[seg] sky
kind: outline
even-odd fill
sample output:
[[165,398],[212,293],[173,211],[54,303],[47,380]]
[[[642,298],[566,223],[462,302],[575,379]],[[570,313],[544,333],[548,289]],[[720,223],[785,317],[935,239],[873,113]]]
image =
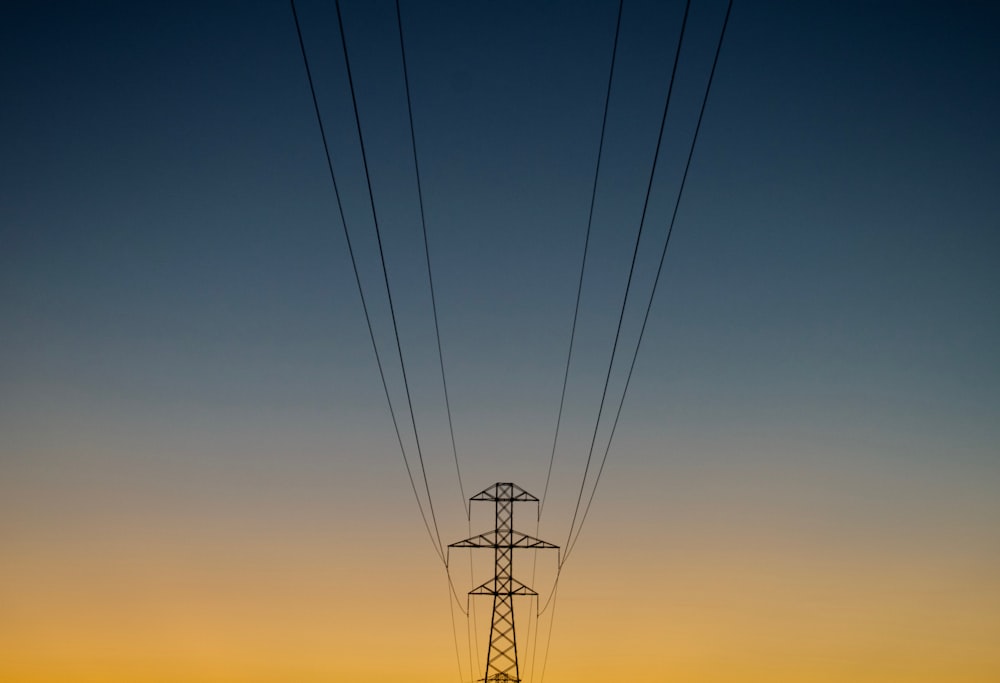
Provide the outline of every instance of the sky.
[[[0,320],[0,678],[21,683],[76,682],[468,681],[481,677],[490,604],[478,597],[467,620],[422,524],[386,406],[327,169],[289,4],[262,2],[6,3],[0,11]],[[592,509],[547,611],[527,597],[517,604],[522,677],[527,681],[987,683],[1000,679],[1000,204],[1000,10],[991,2],[735,2],[642,350]],[[437,355],[393,2],[344,0],[343,18],[388,270],[430,490],[444,544],[492,528],[490,506],[476,503],[467,521],[462,498],[506,480],[543,495],[571,329],[615,26],[616,2],[401,3],[428,238],[461,479],[456,476]],[[514,525],[564,547],[587,459],[683,14],[682,2],[625,1],[567,398],[543,516],[529,503],[517,507]],[[330,3],[302,0],[297,5],[347,219],[408,456],[420,477],[385,293],[335,11]],[[616,407],[656,267],[726,7],[721,0],[693,0],[620,344],[626,353],[612,368],[609,401]],[[516,556],[514,573],[550,598],[557,560],[550,554]],[[451,572],[458,595],[491,576],[490,558],[452,552]],[[601,422],[598,458],[611,424]]]

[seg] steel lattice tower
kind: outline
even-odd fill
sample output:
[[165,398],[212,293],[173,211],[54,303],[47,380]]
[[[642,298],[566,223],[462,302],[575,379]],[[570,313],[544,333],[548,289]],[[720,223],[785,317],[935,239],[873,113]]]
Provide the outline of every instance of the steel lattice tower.
[[513,483],[498,483],[471,497],[470,501],[491,501],[495,503],[496,517],[496,529],[452,544],[449,548],[492,548],[495,554],[495,574],[493,578],[470,591],[470,595],[485,595],[494,596],[490,638],[485,676],[482,680],[488,683],[515,683],[520,682],[515,633],[513,597],[518,596],[537,596],[536,592],[513,577],[513,550],[518,549],[554,549],[558,546],[513,530],[513,511],[515,502],[539,502],[537,498]]

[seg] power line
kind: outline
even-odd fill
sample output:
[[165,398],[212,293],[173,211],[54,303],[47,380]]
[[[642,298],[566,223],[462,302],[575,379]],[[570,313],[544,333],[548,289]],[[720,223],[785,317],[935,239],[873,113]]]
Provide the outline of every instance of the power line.
[[457,450],[444,363],[439,321],[431,263],[420,172],[415,135],[415,130],[406,56],[403,25],[399,0],[395,0],[396,13],[408,114],[418,198],[420,216],[430,292],[436,340],[450,436],[463,509],[469,517],[471,505],[467,504]]
[[[691,5],[687,0],[622,305],[584,473],[566,545],[566,551],[557,567],[555,583],[546,605],[536,610],[535,644],[540,628],[539,618],[552,602],[552,613],[540,678],[544,679],[550,645],[559,578],[565,562],[577,542],[588,515],[603,473],[633,374],[686,184],[724,40],[733,2],[729,1],[642,324],[610,433],[582,518],[579,515],[621,335]],[[407,376],[364,141],[339,0],[335,3],[356,126],[358,133],[369,199],[406,397],[434,531],[428,522],[406,453],[375,337],[374,331],[346,221],[294,0],[290,1],[329,172],[370,337],[387,402],[408,477],[429,537],[445,567],[451,593],[457,598],[444,553],[424,461]],[[399,0],[395,0],[418,198],[442,382],[443,384],[454,459],[464,506],[464,485],[459,464],[444,365],[415,135],[414,124]],[[543,497],[538,516],[550,483],[554,457],[557,446],[583,286],[619,36],[623,0],[620,0],[584,247],[556,428]],[[452,628],[461,677],[461,658],[450,600]],[[532,662],[532,678],[534,677],[535,657]],[[462,610],[469,620],[469,610]]]
[[[686,0],[685,8],[670,78],[666,99],[662,116],[639,226],[637,233],[628,277],[610,359],[602,392],[599,408],[579,493],[574,512],[566,545],[568,552],[579,512],[592,458],[618,346],[628,299],[632,283],[654,178],[662,143],[662,139],[670,103],[690,8],[690,0]],[[566,561],[565,555],[560,564]]]
[[[476,623],[475,600],[470,600],[467,596],[467,610],[466,615],[467,623],[466,634],[469,639],[469,650],[470,664],[473,660],[473,651],[475,654],[476,670],[482,669],[479,648],[472,643],[479,643],[478,630]],[[472,566],[471,552],[470,555],[470,576],[473,580],[470,581],[470,585],[474,586],[475,584]]]
[[[456,660],[458,665],[460,681],[464,681],[464,673],[462,669],[461,659],[453,608],[451,602],[451,597],[450,594],[448,599],[449,607],[449,613],[451,620],[452,631],[455,648]],[[450,575],[448,576],[449,586],[449,591],[453,593],[454,589],[452,585],[451,587]],[[471,663],[470,663],[470,678],[472,674]]]
[[563,411],[574,344],[586,264],[589,247],[604,142],[621,23],[623,0],[619,0],[615,31],[599,141],[598,151],[591,196],[581,265],[575,302],[569,347],[562,386],[554,438],[543,492],[539,506],[538,515],[540,520],[550,482],[554,461]]
[[362,129],[343,23],[340,0],[336,0],[335,4],[351,98],[355,121],[358,133],[363,166],[382,269],[384,282],[386,289],[396,346],[400,363],[405,393],[415,439],[419,462],[428,499],[428,504],[440,554],[443,545],[441,540],[418,433],[398,327],[388,275],[383,246],[377,215]]
[[[535,649],[536,645],[534,643],[527,651],[525,657],[525,677],[530,682],[533,677],[533,670],[536,658],[535,655]],[[530,643],[532,640],[533,623],[537,626],[537,605],[536,609],[528,612],[528,621],[527,632],[525,640]],[[537,595],[529,596],[529,606],[532,597],[534,597],[537,604]],[[537,628],[533,629],[537,635]],[[534,641],[537,643],[537,636]],[[533,554],[537,555],[537,552]]]
[[[466,499],[458,455],[444,362],[436,298],[431,263],[420,172],[416,142],[411,93],[409,82],[403,25],[399,0],[395,3],[400,45],[400,49],[410,131],[422,232],[436,339],[449,431],[462,506],[466,514],[469,534],[471,537],[471,506]],[[463,611],[468,625],[470,620],[475,634],[475,612],[474,603]],[[470,555],[470,581],[474,581],[472,559]],[[470,640],[470,670],[472,666],[471,645]],[[450,570],[446,564],[446,569],[451,584]]]
[[440,536],[436,542],[419,496],[411,468],[408,460],[388,387],[383,364],[375,339],[370,313],[362,284],[338,186],[312,75],[294,0],[290,0],[292,13],[318,125],[330,179],[332,185],[357,288],[361,301],[365,319],[381,382],[406,471],[416,500],[421,517],[435,551],[441,561],[445,562],[444,554],[440,546]]
[[445,565],[445,569],[448,583],[450,588],[451,594],[454,598],[455,602],[464,615],[468,617],[468,609],[462,607],[460,600],[450,573],[450,553],[447,553],[448,560]]
[[[555,600],[558,594],[559,581],[564,563],[575,545],[591,507],[607,458],[618,423],[633,373],[642,339],[647,325],[653,301],[659,280],[683,193],[708,100],[732,7],[732,0],[729,0],[727,7],[707,84],[685,166],[658,266],[652,290],[650,294],[636,346],[630,365],[621,399],[618,406],[607,445],[590,495],[575,537],[573,537],[571,528],[570,535],[572,542],[567,545],[566,551],[559,565],[553,587],[548,600],[538,611],[539,616],[552,607],[541,672],[539,683],[544,681],[550,648],[555,609]],[[665,122],[672,87],[682,43],[688,8],[686,8],[674,64],[674,72],[671,77],[671,83],[664,111],[663,122]],[[640,235],[645,217],[649,196],[649,187],[640,224]],[[663,131],[662,122],[657,145],[657,156]],[[650,179],[650,188],[652,183],[652,177],[656,167],[656,155],[654,161]],[[602,400],[602,409],[607,389],[607,379]],[[617,348],[618,335],[616,332],[615,348]],[[537,634],[540,628],[536,628],[536,650],[537,648]],[[625,300],[623,300],[622,316],[624,313]],[[611,365],[615,359],[612,351]],[[620,333],[621,321],[620,317],[618,333]],[[639,243],[639,236],[637,236],[636,249]],[[633,254],[633,267],[636,259]],[[534,666],[531,674],[534,679]],[[631,270],[630,272],[629,284],[631,284]],[[627,300],[628,286],[625,293]],[[587,460],[589,467],[590,453]],[[595,424],[595,440],[597,428]]]
[[[549,625],[546,642],[545,652],[543,656],[541,672],[539,679],[539,683],[543,683],[547,665],[547,661],[549,656],[555,613],[555,605],[553,602],[552,609],[549,619]],[[553,597],[558,593],[558,584],[557,582],[553,589]],[[533,670],[531,674],[535,674]]]
[[[602,157],[619,39],[624,0],[619,0],[604,104],[598,148],[582,257],[574,308],[571,332],[552,447],[546,477],[545,484],[538,511],[538,518],[540,522],[550,483],[563,413],[580,306],[585,271],[590,241]],[[531,654],[531,677],[534,681],[537,662],[537,653],[538,633],[541,629],[539,618],[544,610],[540,610],[536,597],[536,610],[535,631]],[[532,578],[533,584],[537,567],[537,552],[533,555]],[[551,638],[551,620],[548,631]],[[538,531],[536,523],[536,536]]]
[[603,457],[577,533],[571,544],[567,546],[563,561],[567,558],[574,546],[591,507],[597,487],[607,459],[625,400],[649,317],[681,201],[689,172],[694,152],[715,74],[734,0],[729,0],[706,87],[678,191],[675,201],[664,245],[662,249],[653,285],[647,304],[635,349],[631,361],[625,384]]

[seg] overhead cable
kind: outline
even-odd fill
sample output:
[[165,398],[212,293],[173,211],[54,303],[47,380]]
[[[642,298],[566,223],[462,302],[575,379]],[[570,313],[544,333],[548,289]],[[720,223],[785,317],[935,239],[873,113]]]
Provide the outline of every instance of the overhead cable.
[[381,233],[378,220],[359,111],[342,16],[340,0],[336,0],[335,4],[353,110],[359,141],[371,212],[375,231],[396,345],[410,417],[431,518],[436,536],[439,555],[443,546],[438,526],[417,427],[402,348],[386,263]]
[[[568,551],[580,509],[606,399],[612,371],[619,343],[624,317],[632,283],[654,178],[662,143],[663,134],[669,109],[690,8],[690,0],[686,2],[667,93],[651,168],[639,226],[636,236],[632,258],[613,345],[603,388],[598,412],[578,497],[575,508],[566,545]],[[566,558],[565,554],[559,564],[564,564]]]
[[[551,642],[555,613],[555,606],[553,603],[552,612],[549,617],[549,625],[547,634],[545,651],[543,657],[540,677],[539,678],[539,683],[543,683],[545,674],[547,667],[547,663],[551,646]],[[558,584],[556,584],[553,589],[553,597],[558,593]],[[531,674],[535,674],[533,670]]]
[[569,372],[573,351],[588,252],[604,143],[614,71],[621,23],[623,0],[619,0],[614,38],[602,118],[600,135],[588,216],[582,259],[578,281],[569,346],[563,380],[554,436],[544,489],[538,509],[539,520],[543,511],[552,473],[567,389]]
[[471,505],[466,499],[457,450],[444,363],[438,313],[431,262],[420,171],[417,150],[412,104],[407,65],[403,25],[399,0],[395,0],[396,13],[408,114],[421,224],[428,277],[441,378],[443,388],[450,436],[462,505],[468,517],[471,513]]
[[563,560],[564,563],[579,538],[579,533],[588,514],[611,447],[630,383],[659,282],[671,236],[674,228],[700,130],[722,48],[734,0],[729,0],[699,113],[672,213],[653,284],[646,307],[635,349],[633,353],[625,383],[602,460],[576,535],[567,547]]
[[[448,386],[446,376],[432,268],[430,255],[419,162],[418,157],[410,86],[400,2],[396,0],[395,4],[408,116],[422,232],[430,293],[437,349],[451,444],[462,506],[466,516],[469,535],[471,536],[471,504],[466,498],[457,449]],[[468,622],[472,618],[474,630],[475,611],[473,603],[471,616],[467,609],[464,613]],[[474,582],[472,559],[470,554],[470,581]]]
[[[450,594],[448,599],[449,605],[449,615],[451,619],[452,632],[455,649],[456,659],[459,671],[460,682],[463,682],[469,679],[465,679],[462,667],[459,642],[458,641],[456,625],[454,615],[454,611],[451,604],[451,597]],[[449,577],[449,591],[453,593],[453,588],[450,584],[450,575]],[[470,679],[472,675],[471,662],[470,659]]]
[[419,495],[401,435],[397,418],[388,387],[383,363],[376,342],[369,309],[362,284],[338,186],[312,75],[294,0],[290,0],[298,39],[319,129],[328,170],[333,189],[353,272],[380,378],[395,433],[409,481],[415,497],[421,517],[435,551],[441,561],[445,563],[445,556],[441,549],[439,537],[436,541]]

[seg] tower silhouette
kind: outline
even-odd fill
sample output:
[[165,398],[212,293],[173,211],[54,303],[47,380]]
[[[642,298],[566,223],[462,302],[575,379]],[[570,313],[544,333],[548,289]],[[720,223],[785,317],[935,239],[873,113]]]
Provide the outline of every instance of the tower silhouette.
[[485,675],[482,680],[488,683],[515,683],[520,681],[516,644],[513,597],[518,596],[537,596],[536,592],[513,577],[513,550],[518,549],[558,549],[556,545],[513,530],[514,502],[538,502],[538,498],[512,483],[498,483],[471,497],[470,501],[495,502],[496,526],[494,530],[451,544],[449,548],[493,548],[495,555],[495,573],[493,578],[469,591],[471,596],[484,595],[493,596],[493,609]]

